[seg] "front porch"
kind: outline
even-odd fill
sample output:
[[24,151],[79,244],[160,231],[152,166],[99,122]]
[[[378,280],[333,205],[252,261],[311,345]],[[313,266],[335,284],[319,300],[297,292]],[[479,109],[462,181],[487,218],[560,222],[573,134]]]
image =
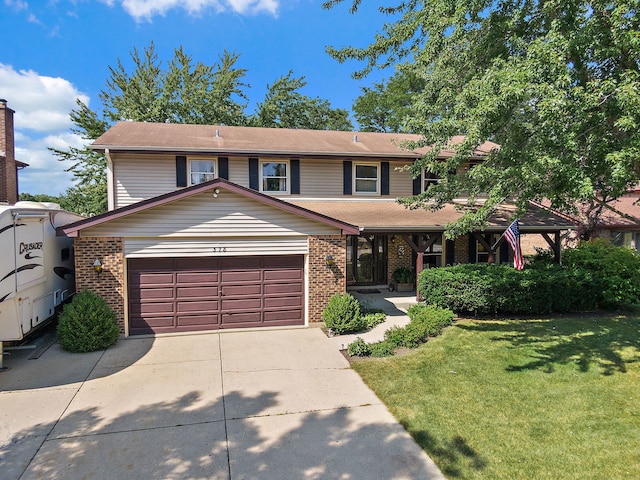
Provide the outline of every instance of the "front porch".
[[[398,285],[394,278],[394,272],[399,269],[410,269],[414,274],[412,291],[415,295],[415,281],[420,272],[425,269],[457,264],[472,263],[507,264],[513,262],[513,253],[506,242],[501,238],[502,232],[475,232],[450,240],[446,239],[443,231],[422,231],[406,232],[400,231],[379,233],[363,231],[360,235],[347,236],[346,247],[346,274],[347,286],[354,290],[364,287],[374,287],[389,291],[398,289]],[[528,235],[537,238],[537,245],[541,248],[551,248],[558,263],[561,250],[560,231],[534,231]]]

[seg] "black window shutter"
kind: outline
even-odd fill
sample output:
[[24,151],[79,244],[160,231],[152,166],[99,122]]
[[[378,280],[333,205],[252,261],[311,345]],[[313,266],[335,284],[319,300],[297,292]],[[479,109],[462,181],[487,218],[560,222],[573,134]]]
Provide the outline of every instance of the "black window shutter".
[[446,242],[446,265],[454,265],[455,261],[455,242],[456,241],[447,239]]
[[295,195],[300,194],[300,163],[299,159],[290,159],[291,180],[291,184],[290,193]]
[[249,158],[249,185],[251,189],[258,191],[259,189],[259,171],[258,158]]
[[499,248],[500,248],[500,263],[508,263],[509,261],[509,246],[507,242],[503,241]]
[[381,162],[381,195],[389,195],[390,186],[389,169],[389,162]]
[[343,161],[343,195],[352,195],[352,161]]
[[176,156],[176,187],[185,187],[188,185],[187,180],[187,164],[185,156]]
[[468,257],[469,263],[476,263],[477,243],[476,237],[471,234],[468,235],[469,243],[469,255]]
[[229,172],[228,157],[219,157],[218,160],[218,177],[221,178],[228,180],[229,178]]
[[422,179],[420,174],[418,177],[413,179],[413,195],[418,195],[423,192],[422,191]]

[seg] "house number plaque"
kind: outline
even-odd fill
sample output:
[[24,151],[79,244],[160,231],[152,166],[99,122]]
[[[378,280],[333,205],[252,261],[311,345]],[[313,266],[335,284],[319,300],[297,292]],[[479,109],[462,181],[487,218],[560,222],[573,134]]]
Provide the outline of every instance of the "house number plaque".
[[226,253],[227,251],[227,247],[213,247],[212,250],[213,253]]

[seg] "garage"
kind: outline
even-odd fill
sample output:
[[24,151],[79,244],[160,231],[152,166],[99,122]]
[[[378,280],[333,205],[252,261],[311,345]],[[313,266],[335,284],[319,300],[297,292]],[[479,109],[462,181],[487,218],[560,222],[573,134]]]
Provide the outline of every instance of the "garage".
[[129,334],[149,334],[274,326],[292,326],[305,324],[304,255],[275,255],[269,256],[214,257],[152,258],[130,258],[127,262]]

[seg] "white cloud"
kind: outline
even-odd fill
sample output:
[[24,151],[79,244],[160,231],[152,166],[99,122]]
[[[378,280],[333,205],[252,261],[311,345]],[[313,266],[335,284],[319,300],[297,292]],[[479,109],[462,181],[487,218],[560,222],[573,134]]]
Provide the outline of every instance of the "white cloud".
[[107,5],[112,6],[117,3],[121,4],[123,9],[137,21],[151,21],[153,16],[159,15],[164,16],[169,10],[176,9],[182,9],[190,15],[195,16],[203,14],[205,10],[212,10],[218,13],[228,11],[232,11],[241,14],[249,14],[266,13],[276,16],[279,6],[279,0],[103,0]]
[[48,149],[50,147],[66,151],[70,146],[79,147],[83,145],[83,140],[69,131],[72,124],[69,115],[72,109],[76,108],[77,97],[88,105],[89,97],[81,93],[66,79],[41,75],[31,70],[15,71],[12,66],[0,63],[0,98],[7,99],[7,106],[15,111],[14,119],[16,159],[30,165],[19,172],[19,188],[21,192],[56,195],[61,193],[71,186],[71,175],[63,170],[71,166],[59,161]]
[[80,92],[66,79],[41,75],[31,70],[25,70],[15,71],[12,66],[0,63],[0,97],[8,100],[8,106],[15,111],[15,122],[16,129],[29,129],[41,132],[52,132],[67,129],[72,125],[69,116],[71,110],[77,107],[75,102],[77,98],[88,104],[89,98]]

